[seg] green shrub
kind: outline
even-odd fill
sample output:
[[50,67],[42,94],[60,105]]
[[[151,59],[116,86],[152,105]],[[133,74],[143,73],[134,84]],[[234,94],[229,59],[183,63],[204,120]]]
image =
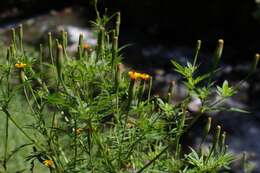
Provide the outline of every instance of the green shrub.
[[[175,71],[182,74],[187,91],[186,97],[180,102],[173,105],[170,101],[174,95],[173,88],[174,82],[169,87],[168,98],[164,99],[151,95],[153,77],[147,74],[133,71],[129,72],[121,68],[121,56],[122,48],[118,48],[118,43],[120,20],[120,12],[110,17],[102,16],[97,12],[97,21],[93,23],[98,31],[98,43],[96,47],[91,47],[83,43],[83,35],[79,37],[78,51],[75,56],[70,56],[67,50],[67,33],[62,30],[60,38],[53,39],[51,33],[48,34],[49,41],[46,50],[44,46],[40,45],[40,53],[36,56],[32,56],[24,50],[22,25],[18,28],[18,33],[12,28],[12,42],[7,51],[6,59],[1,65],[0,81],[1,87],[0,104],[2,112],[1,117],[5,116],[4,128],[0,128],[4,138],[3,149],[1,156],[2,172],[14,172],[20,170],[24,172],[33,172],[37,168],[37,172],[43,171],[55,173],[72,172],[157,172],[210,173],[228,170],[235,157],[228,152],[225,142],[226,133],[222,131],[220,126],[214,127],[214,138],[206,149],[202,145],[212,129],[210,116],[204,130],[200,147],[196,149],[190,148],[189,152],[182,149],[185,144],[182,140],[192,126],[202,116],[211,115],[212,112],[227,110],[220,104],[237,92],[237,87],[231,87],[226,80],[222,86],[216,86],[213,76],[217,71],[224,44],[223,40],[219,40],[212,69],[206,74],[199,74],[198,56],[202,42],[198,41],[194,61],[183,66],[172,60]],[[201,102],[201,107],[197,114],[192,117],[187,106],[194,97],[199,98]],[[9,146],[14,142],[9,133],[15,129],[22,140],[17,140],[16,148],[11,150]],[[26,155],[20,166],[13,166],[17,164],[11,159],[20,155]],[[107,24],[115,21],[115,29],[108,30]],[[253,72],[256,68],[260,55],[256,55]],[[217,100],[210,99],[215,93],[219,96]],[[229,111],[242,111],[232,107]]]

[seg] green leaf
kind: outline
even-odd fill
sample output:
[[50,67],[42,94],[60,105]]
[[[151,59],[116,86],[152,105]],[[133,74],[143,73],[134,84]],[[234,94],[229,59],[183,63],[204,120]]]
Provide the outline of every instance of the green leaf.
[[250,112],[239,108],[235,108],[233,107],[227,110],[228,111],[235,112],[246,113],[244,114],[249,114]]
[[234,95],[236,92],[231,85],[229,88],[228,82],[229,81],[225,80],[222,85],[222,87],[217,86],[217,91],[218,95],[224,98],[230,97]]

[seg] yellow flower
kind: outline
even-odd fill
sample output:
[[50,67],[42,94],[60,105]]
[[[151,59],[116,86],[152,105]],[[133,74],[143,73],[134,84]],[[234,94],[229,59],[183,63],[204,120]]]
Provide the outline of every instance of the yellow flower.
[[128,74],[132,80],[137,80],[140,76],[141,74],[137,72],[129,71]]
[[131,122],[129,122],[126,124],[127,128],[133,128],[134,126],[135,125]]
[[76,131],[77,136],[78,135],[82,133],[83,129],[84,128],[77,128]]
[[26,65],[25,63],[21,63],[19,62],[15,64],[15,67],[19,69],[23,69]]
[[146,74],[147,73],[142,73],[140,76],[141,79],[144,80],[149,80],[150,79],[150,75]]
[[43,163],[45,166],[50,168],[54,166],[54,164],[53,160],[44,160]]
[[132,71],[129,71],[128,74],[132,80],[142,79],[143,80],[149,80],[150,79],[150,75],[149,75],[145,73],[140,73]]

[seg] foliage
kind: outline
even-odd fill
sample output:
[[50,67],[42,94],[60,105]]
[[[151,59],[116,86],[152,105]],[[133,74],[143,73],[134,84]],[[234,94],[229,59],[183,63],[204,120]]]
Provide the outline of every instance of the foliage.
[[[97,11],[97,21],[93,23],[97,29],[98,43],[95,48],[83,43],[83,35],[80,35],[79,40],[78,50],[75,56],[70,56],[67,50],[67,35],[66,31],[61,31],[60,38],[53,39],[51,33],[48,34],[48,51],[41,45],[39,54],[28,54],[23,48],[23,32],[21,24],[17,31],[12,28],[12,42],[7,51],[6,61],[1,64],[0,83],[1,90],[0,101],[1,110],[5,116],[5,124],[2,130],[4,134],[4,154],[0,156],[3,172],[12,172],[8,163],[10,157],[16,157],[22,149],[26,148],[30,151],[27,155],[23,172],[33,172],[37,164],[53,173],[90,172],[176,172],[189,173],[194,172],[199,173],[218,172],[222,170],[227,170],[234,157],[227,151],[225,143],[225,132],[222,132],[219,125],[215,131],[214,139],[206,152],[202,150],[202,145],[196,150],[191,148],[190,152],[183,151],[183,138],[187,133],[192,125],[198,121],[201,116],[215,111],[224,110],[220,103],[236,93],[236,87],[231,87],[226,80],[222,87],[216,86],[212,80],[223,49],[223,40],[219,41],[216,51],[215,62],[212,69],[209,73],[199,75],[197,60],[200,47],[199,40],[194,61],[183,66],[172,60],[176,71],[183,76],[188,93],[185,99],[174,105],[170,103],[173,84],[169,87],[168,100],[151,95],[151,90],[153,79],[149,74],[132,72],[127,73],[121,66],[121,52],[118,46],[120,19],[120,12],[111,17],[101,16]],[[9,134],[10,126],[17,128],[26,141],[12,151],[8,147],[11,141]],[[193,97],[199,98],[202,104],[198,113],[193,117],[188,109],[188,105]],[[22,106],[20,110],[10,109],[14,100],[21,96]],[[210,132],[211,121],[207,122],[203,137],[203,142]],[[212,103],[211,96],[216,92],[221,98]],[[107,26],[115,21],[115,29],[109,30]],[[30,119],[24,124],[20,123],[20,117]]]

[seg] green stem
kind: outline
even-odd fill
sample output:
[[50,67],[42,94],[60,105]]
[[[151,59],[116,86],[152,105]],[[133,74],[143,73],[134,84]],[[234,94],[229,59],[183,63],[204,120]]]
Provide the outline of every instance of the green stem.
[[201,45],[201,40],[198,40],[197,43],[195,54],[193,65],[194,67],[196,65],[198,57],[200,51]]
[[185,110],[186,112],[187,104],[185,104],[182,109],[182,114],[180,120],[180,125],[179,125],[176,139],[175,144],[176,145],[175,148],[176,152],[175,154],[176,158],[178,158],[180,153],[180,139],[183,133],[184,133],[184,129],[183,129],[185,125],[186,115]]
[[31,111],[35,114],[36,114],[33,108],[32,107],[32,106],[29,99],[28,94],[26,90],[26,89],[25,85],[23,88],[25,97]]
[[7,157],[8,143],[9,129],[9,120],[8,116],[6,116],[6,120],[5,133],[5,139],[4,154],[4,161],[3,166],[5,170],[6,172],[7,170],[7,164],[6,166],[7,162]]
[[75,144],[74,153],[74,170],[76,170],[76,166],[77,156],[77,121],[75,118],[74,122],[75,120],[74,127],[74,146]]
[[156,156],[148,163],[146,165],[136,172],[137,173],[141,173],[142,172],[148,167],[155,161],[166,151],[167,151],[167,150],[169,146],[166,147]]
[[152,83],[153,79],[154,78],[150,77],[149,84],[148,97],[148,104],[150,101],[151,93],[152,87]]

